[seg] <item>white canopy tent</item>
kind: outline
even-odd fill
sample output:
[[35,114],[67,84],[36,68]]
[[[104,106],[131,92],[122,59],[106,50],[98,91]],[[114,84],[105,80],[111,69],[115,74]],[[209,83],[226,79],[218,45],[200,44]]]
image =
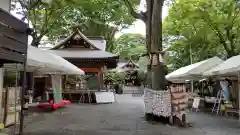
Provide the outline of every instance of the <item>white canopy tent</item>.
[[180,68],[165,76],[167,80],[174,82],[185,82],[187,80],[202,79],[203,75],[204,72],[214,67],[223,62],[220,58],[216,57],[215,57],[208,59],[191,65]]
[[[236,90],[237,92],[237,93],[234,94],[236,94],[238,93],[238,103],[240,102],[240,91],[239,93],[240,86],[240,55],[236,56],[230,58],[218,65],[219,66],[214,67],[208,71],[207,71],[203,74],[206,76],[212,76],[229,77],[233,77],[233,78],[237,77],[238,83],[238,87],[236,87],[236,89],[233,86],[232,90],[234,91]],[[237,111],[239,115],[240,113],[240,103],[236,111],[236,113]]]
[[[78,68],[77,67],[61,57],[43,50],[30,46],[28,46],[27,59],[27,71],[32,72],[39,72],[49,74],[74,74],[78,75],[85,74],[83,73],[85,72]],[[13,64],[4,64],[4,67],[11,70],[23,70],[23,66],[18,64],[19,65]]]
[[240,55],[236,56],[230,58],[218,65],[219,66],[214,67],[208,71],[205,72],[204,75],[205,76],[225,75],[233,76],[237,76],[237,74],[235,73],[240,72]]

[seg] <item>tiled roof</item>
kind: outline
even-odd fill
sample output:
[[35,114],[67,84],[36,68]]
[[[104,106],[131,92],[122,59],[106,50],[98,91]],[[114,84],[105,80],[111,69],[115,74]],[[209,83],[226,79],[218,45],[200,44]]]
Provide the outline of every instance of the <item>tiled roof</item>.
[[64,39],[60,41],[57,43],[56,44],[52,49],[55,50],[53,49],[57,49],[63,45],[67,43],[66,42],[72,38],[76,35],[78,34],[81,38],[83,38],[84,41],[88,43],[91,47],[97,50],[98,50],[100,49],[96,47],[86,36],[77,29],[77,30],[70,35]]

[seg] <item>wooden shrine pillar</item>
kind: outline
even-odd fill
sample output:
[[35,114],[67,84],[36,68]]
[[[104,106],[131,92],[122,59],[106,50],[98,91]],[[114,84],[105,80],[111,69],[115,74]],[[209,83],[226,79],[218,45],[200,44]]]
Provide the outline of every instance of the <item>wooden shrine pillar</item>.
[[65,90],[66,85],[67,81],[67,75],[63,75],[61,76],[62,78],[62,90]]
[[104,88],[104,84],[103,71],[101,68],[98,72],[98,81],[100,90],[103,90]]
[[103,70],[101,70],[100,73],[100,89],[104,89],[104,83]]

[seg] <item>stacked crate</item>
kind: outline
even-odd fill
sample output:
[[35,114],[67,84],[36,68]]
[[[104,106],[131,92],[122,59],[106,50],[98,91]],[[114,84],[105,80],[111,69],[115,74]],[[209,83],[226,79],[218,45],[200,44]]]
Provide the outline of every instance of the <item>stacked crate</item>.
[[187,114],[186,113],[188,98],[188,96],[186,92],[185,93],[185,89],[186,89],[184,84],[175,84],[170,87],[171,95],[172,111],[172,116],[176,116],[177,117],[181,120],[184,121],[183,119],[183,115]]

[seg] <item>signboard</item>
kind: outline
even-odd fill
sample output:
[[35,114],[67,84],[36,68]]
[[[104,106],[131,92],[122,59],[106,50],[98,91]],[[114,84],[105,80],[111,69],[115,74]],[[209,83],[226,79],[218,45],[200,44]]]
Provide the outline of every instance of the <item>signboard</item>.
[[197,96],[196,99],[195,97],[192,105],[192,108],[197,109],[199,108],[200,100],[199,96],[198,98]]
[[110,103],[115,102],[115,100],[114,93],[112,92],[95,92],[96,100],[97,103]]

